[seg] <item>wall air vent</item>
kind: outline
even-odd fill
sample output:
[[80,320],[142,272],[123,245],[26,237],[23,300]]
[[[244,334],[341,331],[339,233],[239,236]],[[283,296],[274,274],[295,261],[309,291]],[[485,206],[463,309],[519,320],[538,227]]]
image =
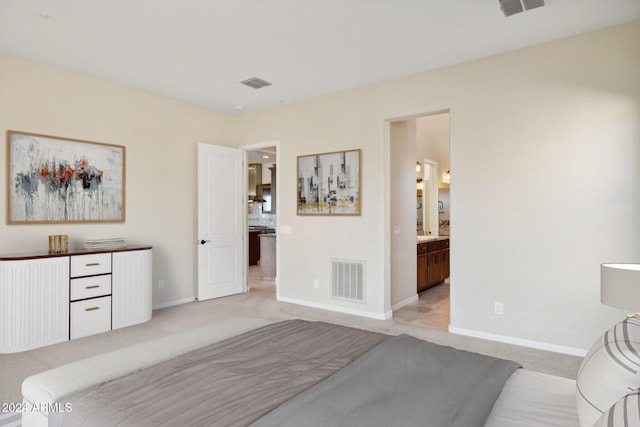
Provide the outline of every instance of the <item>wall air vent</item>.
[[364,287],[365,283],[364,276],[364,261],[343,260],[337,259],[331,259],[331,297],[335,299],[339,299],[363,303],[365,302]]
[[269,82],[257,77],[253,77],[239,82],[245,85],[255,89],[259,89],[270,85],[273,84]]

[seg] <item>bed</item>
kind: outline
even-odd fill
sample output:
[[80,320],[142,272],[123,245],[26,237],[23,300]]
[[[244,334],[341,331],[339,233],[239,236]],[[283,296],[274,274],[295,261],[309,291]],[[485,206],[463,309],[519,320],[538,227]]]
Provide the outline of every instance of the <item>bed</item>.
[[[593,405],[593,399],[576,387],[576,381],[522,369],[517,363],[435,344],[406,335],[394,336],[321,322],[294,320],[275,322],[252,318],[232,318],[197,329],[70,364],[32,376],[23,383],[24,407],[23,426],[147,426],[204,425],[265,427],[270,426],[363,426],[416,425],[451,427],[487,426],[492,427],[580,426],[579,411],[581,398]],[[585,422],[596,421],[605,423],[616,418],[606,411],[595,411]],[[588,364],[581,369],[588,373],[595,370]]]

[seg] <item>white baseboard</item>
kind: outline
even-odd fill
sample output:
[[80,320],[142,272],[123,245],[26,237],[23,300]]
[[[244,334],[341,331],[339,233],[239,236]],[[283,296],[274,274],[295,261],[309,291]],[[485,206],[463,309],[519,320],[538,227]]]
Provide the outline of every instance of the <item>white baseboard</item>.
[[280,301],[310,307],[331,311],[354,315],[364,317],[380,320],[386,320],[392,317],[392,312],[376,313],[344,307],[340,307],[331,305],[314,303],[287,297],[278,296],[276,300]]
[[181,299],[158,304],[153,306],[151,310],[155,310],[169,307],[183,304],[197,301],[197,297],[188,297],[190,298],[185,298]]
[[587,354],[588,350],[566,346],[564,346],[531,340],[501,335],[478,331],[455,327],[449,325],[448,332],[455,334],[480,338],[505,343],[543,350],[560,353],[583,357]]
[[417,294],[414,295],[392,306],[391,309],[393,311],[397,310],[401,308],[406,305],[410,304],[419,300],[419,298]]

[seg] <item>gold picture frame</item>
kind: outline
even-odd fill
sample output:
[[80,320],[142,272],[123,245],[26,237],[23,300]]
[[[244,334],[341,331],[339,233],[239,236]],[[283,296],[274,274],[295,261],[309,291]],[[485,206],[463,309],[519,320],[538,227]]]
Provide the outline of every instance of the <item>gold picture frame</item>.
[[18,224],[95,223],[125,222],[125,146],[8,130],[7,135],[7,224]]
[[361,149],[297,156],[297,215],[319,215],[340,216],[347,215],[356,216],[361,215]]

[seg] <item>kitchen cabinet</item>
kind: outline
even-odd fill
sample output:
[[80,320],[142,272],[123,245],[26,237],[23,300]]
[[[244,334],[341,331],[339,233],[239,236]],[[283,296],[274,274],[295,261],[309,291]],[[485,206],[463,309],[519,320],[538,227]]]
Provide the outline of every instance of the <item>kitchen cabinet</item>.
[[262,183],[262,164],[257,163],[253,163],[248,165],[248,199],[251,200],[261,201],[262,197],[261,193]]
[[274,233],[276,230],[263,226],[249,226],[249,265],[256,265],[260,262],[261,256],[261,248],[260,235],[267,233]]
[[87,252],[80,249],[61,254],[38,253],[11,255],[0,255],[0,353],[13,353],[32,349],[147,321],[152,317],[152,298],[151,247],[129,247],[121,250]]
[[274,214],[276,213],[277,188],[276,181],[276,165],[274,164],[273,166],[269,168],[271,172],[271,208],[270,212]]
[[277,237],[275,233],[264,233],[260,235],[261,257],[261,270],[264,280],[275,280],[277,270],[276,265],[276,239]]
[[259,237],[262,232],[261,230],[249,230],[249,265],[257,265],[260,258],[260,239]]
[[264,184],[262,187],[262,194],[263,204],[262,209],[263,213],[269,213],[276,214],[276,198],[277,194],[276,175],[276,166],[275,164],[270,168],[271,178],[271,184]]
[[450,268],[449,257],[449,239],[444,239],[417,243],[417,292],[419,293],[443,282],[449,275]]

